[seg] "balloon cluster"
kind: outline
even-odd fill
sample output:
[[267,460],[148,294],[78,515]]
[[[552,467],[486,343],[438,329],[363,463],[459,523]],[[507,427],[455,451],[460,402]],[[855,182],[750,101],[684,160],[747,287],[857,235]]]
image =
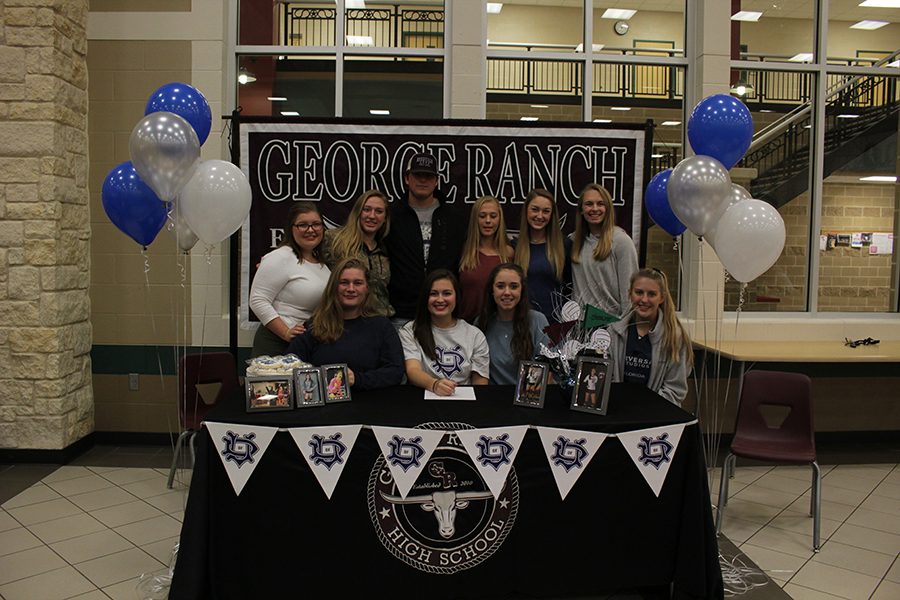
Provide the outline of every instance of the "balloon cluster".
[[208,244],[216,244],[226,239],[240,227],[249,212],[251,201],[251,191],[245,175],[232,163],[219,160],[200,161],[200,148],[207,138],[211,128],[211,111],[207,100],[199,90],[187,84],[177,82],[163,85],[150,96],[145,108],[145,115],[134,128],[129,139],[130,160],[115,166],[104,180],[101,196],[104,209],[113,224],[143,247],[148,246],[166,224],[181,251],[188,252],[200,239]]
[[726,270],[739,282],[748,282],[760,276],[774,264],[783,250],[786,234],[783,219],[773,206],[763,201],[752,198],[747,190],[731,181],[728,171],[743,157],[752,140],[753,126],[750,110],[739,100],[724,93],[704,98],[693,110],[688,123],[688,139],[696,155],[684,159],[674,168],[658,173],[649,183],[645,197],[648,212],[655,223],[672,236],[682,235],[686,228],[712,245]]

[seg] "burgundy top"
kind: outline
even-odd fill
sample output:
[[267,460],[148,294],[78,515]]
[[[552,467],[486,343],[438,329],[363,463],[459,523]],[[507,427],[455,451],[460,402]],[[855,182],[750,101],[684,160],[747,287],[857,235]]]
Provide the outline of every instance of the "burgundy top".
[[459,276],[460,285],[462,292],[461,296],[458,300],[459,304],[459,317],[471,323],[476,319],[481,310],[484,296],[484,290],[491,272],[497,265],[501,264],[501,257],[488,255],[478,252],[478,263],[473,270],[460,271]]

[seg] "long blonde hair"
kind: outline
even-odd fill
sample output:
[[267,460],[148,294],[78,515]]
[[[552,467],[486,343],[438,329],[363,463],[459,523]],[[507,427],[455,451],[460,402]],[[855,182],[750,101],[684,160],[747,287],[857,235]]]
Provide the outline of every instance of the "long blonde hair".
[[549,200],[551,205],[551,212],[550,221],[546,227],[546,247],[548,260],[554,270],[557,281],[562,281],[565,267],[565,251],[556,203],[551,193],[544,189],[534,189],[529,192],[522,208],[520,222],[520,231],[514,255],[514,262],[520,266],[527,274],[530,261],[530,254],[531,234],[527,216],[529,206],[536,198],[545,198]]
[[598,192],[602,201],[606,208],[597,244],[593,253],[593,259],[600,261],[605,260],[611,254],[615,227],[615,214],[611,194],[602,186],[592,182],[584,188],[579,196],[577,207],[577,218],[575,227],[571,252],[571,262],[577,265],[580,261],[580,255],[585,239],[591,232],[588,224],[583,214],[584,195],[591,190]]
[[332,262],[338,262],[345,258],[353,256],[364,256],[361,249],[364,241],[361,223],[363,209],[366,202],[373,197],[379,198],[383,201],[385,209],[385,222],[375,234],[376,243],[380,244],[389,232],[390,222],[390,211],[389,204],[385,196],[380,191],[372,189],[365,192],[358,197],[352,208],[345,225],[336,231],[329,249]]
[[657,283],[663,299],[661,307],[664,328],[662,341],[669,358],[670,362],[678,362],[681,350],[686,349],[688,367],[693,366],[693,353],[690,339],[686,331],[675,313],[674,304],[668,285],[667,276],[661,271],[650,268],[639,269],[630,278],[629,295],[633,289],[636,281],[641,278],[649,279]]
[[478,264],[478,258],[481,235],[478,220],[478,213],[489,203],[496,204],[499,214],[497,227],[492,236],[491,241],[503,263],[509,258],[508,250],[509,246],[506,231],[505,220],[502,207],[496,198],[489,196],[483,196],[476,201],[472,208],[467,234],[462,253],[459,270],[463,271],[475,269]]
[[[337,288],[344,271],[350,269],[358,269],[363,272],[367,285],[370,285],[369,271],[366,263],[354,256],[341,260],[331,272],[321,301],[313,313],[311,319],[312,334],[315,339],[323,343],[334,343],[344,334],[344,319],[343,310],[337,299]],[[362,310],[362,316],[368,316],[371,312],[371,293],[367,293]]]

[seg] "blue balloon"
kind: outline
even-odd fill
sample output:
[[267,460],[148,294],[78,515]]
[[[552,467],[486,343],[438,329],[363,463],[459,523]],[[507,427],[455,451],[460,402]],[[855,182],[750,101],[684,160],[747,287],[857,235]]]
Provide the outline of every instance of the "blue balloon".
[[669,168],[654,176],[648,185],[645,195],[645,203],[648,213],[655,223],[672,236],[676,237],[682,234],[686,228],[674,214],[669,204],[667,189],[668,181],[674,169]]
[[157,89],[149,98],[145,110],[145,116],[155,112],[170,112],[180,116],[190,123],[197,135],[201,146],[205,141],[210,133],[212,116],[210,107],[207,100],[199,90],[188,84],[177,82],[173,82],[164,85]]
[[688,136],[691,146],[696,154],[710,156],[722,163],[727,169],[731,169],[745,154],[751,143],[753,134],[753,123],[749,109],[738,99],[726,94],[716,94],[703,99],[694,108],[688,122]]
[[167,220],[167,204],[161,201],[151,189],[141,179],[129,160],[113,168],[104,181],[101,193],[103,208],[113,224],[140,245],[146,247],[153,241]]

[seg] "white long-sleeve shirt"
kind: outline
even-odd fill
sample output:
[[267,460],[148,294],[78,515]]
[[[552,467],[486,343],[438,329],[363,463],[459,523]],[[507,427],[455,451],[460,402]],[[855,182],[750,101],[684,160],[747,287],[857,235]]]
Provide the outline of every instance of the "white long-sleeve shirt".
[[260,266],[253,280],[248,304],[262,324],[267,324],[277,317],[281,318],[289,328],[310,318],[320,301],[330,275],[330,269],[323,263],[299,262],[290,246],[282,246],[263,256]]

